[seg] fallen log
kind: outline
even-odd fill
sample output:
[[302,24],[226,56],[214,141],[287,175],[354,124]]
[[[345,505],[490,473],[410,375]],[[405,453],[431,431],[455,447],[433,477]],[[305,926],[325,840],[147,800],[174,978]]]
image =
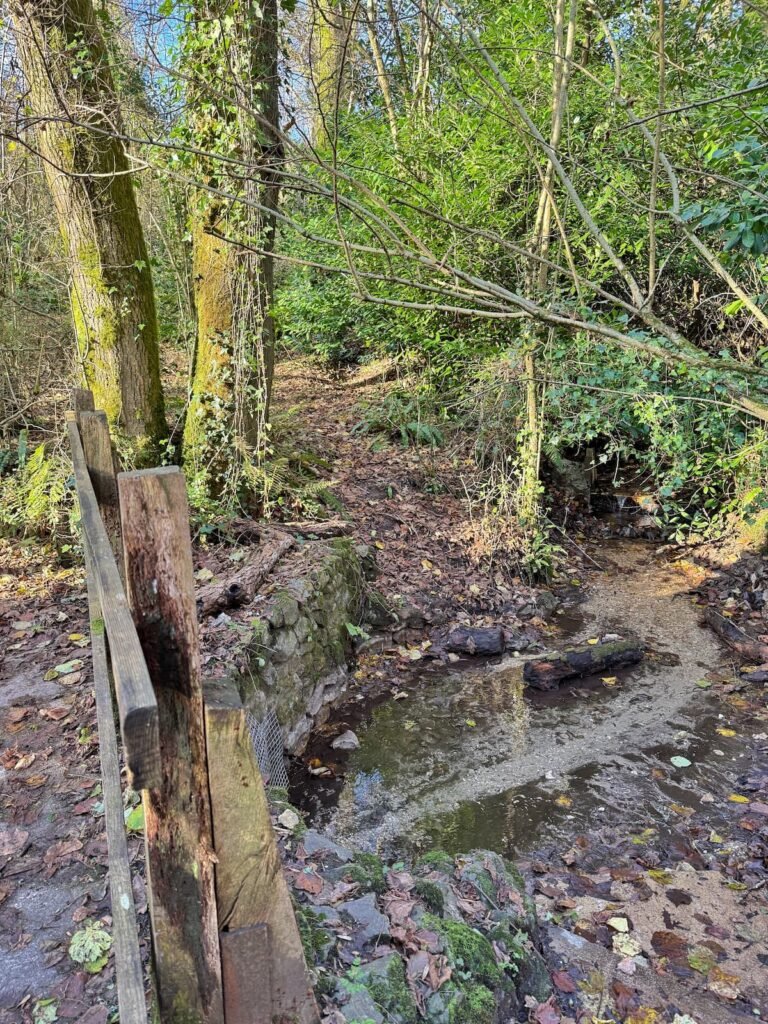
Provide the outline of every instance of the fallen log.
[[284,554],[295,545],[294,539],[289,535],[275,532],[268,535],[265,530],[262,534],[263,543],[234,574],[224,581],[211,583],[201,589],[197,595],[197,608],[199,617],[204,617],[248,603],[255,597],[258,588]]
[[621,640],[606,643],[581,646],[526,662],[523,669],[523,680],[528,685],[541,690],[551,690],[556,688],[562,680],[597,673],[636,663],[643,657],[643,649],[637,641]]
[[758,665],[768,662],[768,645],[754,639],[732,621],[719,613],[713,607],[707,607],[704,613],[704,620],[728,646],[746,660]]
[[488,656],[501,654],[505,649],[505,635],[501,626],[491,626],[489,627],[457,627],[448,634],[445,644],[445,649],[452,653],[460,653],[479,656]]
[[287,522],[280,523],[280,529],[294,535],[311,536],[321,539],[351,535],[353,528],[352,524],[343,520],[329,520],[316,522],[309,521]]

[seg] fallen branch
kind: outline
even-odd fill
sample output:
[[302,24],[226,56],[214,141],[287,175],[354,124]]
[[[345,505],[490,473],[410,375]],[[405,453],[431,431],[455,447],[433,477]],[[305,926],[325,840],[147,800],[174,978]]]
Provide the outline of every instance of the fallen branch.
[[199,617],[204,617],[248,603],[256,596],[257,589],[266,578],[279,560],[295,543],[293,538],[287,534],[274,532],[267,533],[262,530],[263,543],[236,573],[223,582],[210,583],[197,593],[197,608]]
[[719,613],[713,607],[709,607],[705,610],[704,617],[705,621],[728,646],[746,660],[758,664],[768,663],[768,646],[752,638],[742,629],[733,622]]
[[637,641],[622,640],[607,643],[579,646],[560,653],[548,655],[537,660],[527,661],[523,668],[523,679],[526,684],[542,690],[555,689],[562,680],[601,672],[636,663],[643,658],[643,650]]
[[353,529],[352,524],[344,520],[314,521],[282,522],[279,528],[293,535],[312,536],[321,539],[350,535]]

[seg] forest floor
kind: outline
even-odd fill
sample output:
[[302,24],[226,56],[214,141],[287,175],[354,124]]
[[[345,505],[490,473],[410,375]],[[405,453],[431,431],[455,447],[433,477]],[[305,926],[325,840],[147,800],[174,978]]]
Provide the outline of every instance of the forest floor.
[[[693,807],[680,806],[679,825],[660,834],[619,838],[604,829],[576,829],[570,842],[528,862],[528,876],[545,920],[556,995],[530,1009],[531,1019],[547,1024],[568,1020],[616,1020],[642,1024],[691,1019],[700,1024],[723,1024],[766,1017],[766,840],[768,836],[768,777],[765,764],[766,712],[762,682],[731,671],[704,681],[728,713],[727,741],[744,747],[722,772],[729,832],[723,833],[723,805],[703,791]],[[83,569],[62,567],[53,550],[37,542],[0,542],[0,1022],[106,1024],[115,1007],[113,960],[93,974],[69,957],[71,936],[87,927],[110,930],[109,899]],[[360,403],[382,397],[391,385],[380,380],[337,378],[300,361],[280,366],[275,403],[287,421],[292,445],[322,454],[330,466],[327,474],[358,539],[376,548],[379,571],[376,587],[405,614],[407,628],[398,641],[361,660],[363,675],[392,691],[414,682],[414,672],[431,659],[432,637],[456,624],[496,624],[527,636],[548,635],[544,601],[505,565],[492,566],[472,556],[472,511],[465,498],[477,473],[460,448],[411,448],[353,431],[361,418]],[[719,608],[757,637],[768,631],[757,594],[768,588],[763,558],[703,548],[689,556],[700,561],[696,601]],[[573,595],[588,584],[601,533],[581,516],[561,568],[563,587]],[[136,907],[147,908],[140,871],[136,873]],[[220,652],[207,646],[208,670],[217,669]],[[141,858],[139,838],[131,838],[132,857]]]

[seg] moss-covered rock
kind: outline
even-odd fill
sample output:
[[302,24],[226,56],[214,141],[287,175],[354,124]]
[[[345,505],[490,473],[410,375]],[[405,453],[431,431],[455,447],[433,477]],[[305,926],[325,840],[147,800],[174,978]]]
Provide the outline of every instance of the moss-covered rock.
[[429,910],[437,914],[442,914],[445,907],[445,898],[442,889],[436,882],[424,879],[417,879],[414,888],[414,893],[424,901]]
[[383,863],[376,855],[369,853],[356,853],[353,862],[346,870],[346,876],[363,887],[367,892],[383,893],[386,889],[385,869]]
[[404,964],[396,952],[361,965],[353,965],[340,980],[337,989],[342,1006],[342,1012],[347,1016],[345,1007],[362,993],[368,993],[377,1009],[385,1019],[396,1024],[418,1024],[419,1014],[415,1001],[407,983]]
[[460,995],[451,1005],[449,1015],[449,1024],[493,1024],[496,1016],[496,999],[493,993],[485,986],[481,984],[468,984],[461,990]]
[[417,860],[416,868],[425,868],[429,870],[436,870],[441,871],[450,875],[454,872],[455,863],[454,858],[446,852],[437,848],[424,854]]
[[329,541],[308,542],[280,564],[294,576],[267,598],[252,624],[253,634],[249,645],[250,671],[241,677],[241,696],[246,707],[259,719],[268,711],[274,711],[283,733],[284,744],[290,753],[299,753],[304,747],[313,724],[319,720],[344,689],[338,681],[345,678],[351,655],[351,639],[347,624],[358,624],[363,604],[365,584],[361,567],[353,542],[348,537]]
[[306,960],[310,967],[325,963],[335,944],[333,937],[324,926],[325,922],[324,917],[309,906],[298,902],[294,902],[295,915]]
[[444,920],[434,915],[426,915],[423,919],[424,926],[437,933],[443,942],[449,965],[459,976],[481,982],[493,989],[503,981],[504,968],[498,963],[491,943],[482,933],[465,923]]

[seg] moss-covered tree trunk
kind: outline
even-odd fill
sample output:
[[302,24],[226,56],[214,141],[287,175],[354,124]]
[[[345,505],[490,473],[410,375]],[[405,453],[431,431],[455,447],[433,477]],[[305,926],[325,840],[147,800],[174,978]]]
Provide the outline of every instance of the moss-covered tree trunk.
[[158,332],[151,272],[135,198],[128,157],[119,138],[122,122],[107,54],[90,0],[12,0],[11,8],[20,58],[29,89],[28,102],[35,124],[35,146],[42,159],[70,267],[70,293],[80,362],[85,380],[94,392],[96,404],[140,447],[158,441],[166,432],[159,369]]
[[[194,292],[197,317],[197,335],[190,402],[184,430],[184,458],[193,488],[193,501],[224,494],[253,499],[256,487],[253,467],[263,456],[274,365],[275,327],[270,313],[274,289],[273,250],[282,152],[277,135],[278,109],[278,0],[237,5],[221,1],[200,5],[196,27],[197,40],[209,33],[215,42],[197,55],[193,88],[200,98],[215,99],[220,106],[215,124],[206,122],[209,152],[236,139],[247,169],[230,176],[226,166],[209,157],[198,171],[209,187],[192,219]],[[229,34],[216,31],[216,23],[231,14]],[[215,188],[238,200],[223,201],[210,194]],[[220,67],[228,67],[230,78],[221,86]]]
[[335,139],[338,115],[345,113],[350,100],[351,84],[348,65],[354,43],[351,30],[351,13],[348,9],[347,0],[313,0],[309,6],[310,36],[308,45],[309,69],[315,103],[315,109],[312,127],[312,141],[315,146]]

